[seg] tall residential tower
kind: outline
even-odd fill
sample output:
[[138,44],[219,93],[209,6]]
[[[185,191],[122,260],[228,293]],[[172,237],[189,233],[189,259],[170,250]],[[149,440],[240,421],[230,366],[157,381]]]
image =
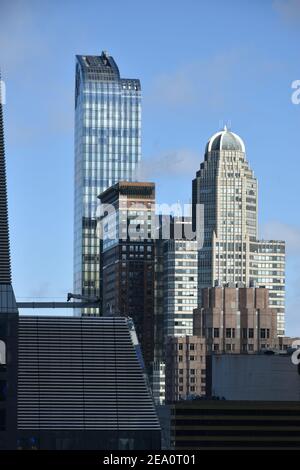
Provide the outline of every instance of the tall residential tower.
[[[204,243],[199,252],[199,293],[203,287],[222,286],[228,283],[234,284],[239,283],[245,286],[255,285],[267,287],[270,291],[270,306],[277,309],[278,315],[277,329],[279,336],[284,334],[285,273],[285,244],[281,241],[264,241],[258,240],[257,208],[258,190],[257,181],[246,159],[245,148],[243,140],[225,127],[223,131],[218,132],[211,137],[206,146],[204,159],[193,181],[193,217],[195,226],[195,218],[196,204],[204,204]],[[199,305],[201,300],[199,295]]]
[[3,105],[1,93],[1,76],[0,78],[0,450],[7,450],[16,449],[17,443],[17,384],[18,362],[18,312],[14,294],[11,282],[11,274],[8,219],[6,173],[4,141],[3,118]]
[[[121,79],[118,68],[113,58],[107,52],[102,52],[101,56],[77,56],[76,61],[75,120],[75,186],[74,257],[74,293],[90,297],[100,297],[100,242],[96,235],[96,220],[97,196],[120,180],[135,181],[137,168],[141,155],[141,87],[138,79]],[[98,313],[87,309],[84,313]]]
[[[126,182],[122,181],[111,187],[99,196],[102,204],[103,214],[102,222],[103,226],[103,251],[102,255],[103,277],[103,315],[108,316],[112,315],[129,316],[134,322],[138,338],[141,344],[143,355],[148,372],[154,359],[154,340],[156,323],[154,308],[154,266],[155,262],[153,232],[153,225],[155,221],[155,184],[148,182]],[[114,212],[104,210],[105,204],[114,208]]]

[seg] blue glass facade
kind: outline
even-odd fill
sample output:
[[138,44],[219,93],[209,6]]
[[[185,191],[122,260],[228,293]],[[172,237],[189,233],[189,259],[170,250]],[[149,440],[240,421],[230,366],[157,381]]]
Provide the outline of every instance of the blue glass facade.
[[[133,79],[121,79],[117,66],[112,57],[103,51],[101,56],[76,56],[75,122],[75,187],[74,256],[74,292],[91,297],[100,296],[100,242],[96,235],[96,224],[97,196],[109,187],[121,180],[135,181],[141,156],[141,89],[139,80]],[[90,310],[83,313],[98,313]]]

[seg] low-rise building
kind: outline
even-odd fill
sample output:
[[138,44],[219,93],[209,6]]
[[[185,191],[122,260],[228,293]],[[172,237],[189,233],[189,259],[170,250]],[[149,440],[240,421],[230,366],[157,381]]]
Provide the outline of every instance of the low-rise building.
[[18,449],[65,450],[115,450],[160,449],[161,441],[160,427],[150,389],[143,365],[140,349],[132,321],[124,317],[74,317],[20,316],[19,321],[18,423]]
[[271,401],[300,401],[300,378],[298,367],[292,363],[291,356],[287,354],[224,354],[220,355],[212,355],[211,360],[211,395],[228,400]]
[[300,450],[300,402],[244,401],[210,400],[198,400],[179,402],[171,405],[171,446],[177,450],[261,450]]
[[166,402],[168,403],[180,400],[184,400],[194,397],[202,396],[206,394],[206,354],[205,339],[198,336],[189,336],[173,337],[171,336],[167,338],[166,349]]

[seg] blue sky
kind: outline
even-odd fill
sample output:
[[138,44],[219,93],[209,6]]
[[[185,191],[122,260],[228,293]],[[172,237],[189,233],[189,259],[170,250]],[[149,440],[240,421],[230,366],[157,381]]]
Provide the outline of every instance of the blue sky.
[[43,0],[0,0],[0,64],[6,84],[5,124],[14,285],[17,297],[64,297],[72,288],[73,213],[73,181],[74,55],[79,54],[97,54],[106,49],[118,63],[123,78],[141,78],[143,93],[143,157],[146,176],[157,183],[158,202],[189,202],[191,195],[191,181],[202,159],[206,141],[225,122],[231,122],[231,128],[243,138],[246,144],[247,157],[259,181],[259,216],[261,237],[287,239],[287,334],[300,336],[300,247],[299,192],[300,154],[299,143],[300,107],[291,103],[291,82],[300,78],[299,46],[300,42],[300,0],[201,0],[128,1],[114,0]]

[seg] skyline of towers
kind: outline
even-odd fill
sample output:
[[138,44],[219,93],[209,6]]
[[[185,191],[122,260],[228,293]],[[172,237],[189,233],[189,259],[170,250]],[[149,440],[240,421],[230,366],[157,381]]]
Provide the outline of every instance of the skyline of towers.
[[[216,282],[215,275],[219,276],[218,284],[229,283],[240,283],[247,284],[253,282],[264,285],[269,283],[271,287],[272,302],[277,308],[283,307],[284,297],[284,255],[285,249],[284,242],[278,241],[262,241],[257,239],[257,182],[244,158],[245,150],[244,144],[240,138],[225,129],[219,133],[215,134],[207,145],[205,162],[209,161],[209,152],[212,152],[211,167],[207,164],[207,173],[203,179],[205,184],[209,183],[211,187],[196,186],[196,197],[198,190],[203,192],[204,196],[202,203],[206,204],[205,216],[208,223],[205,227],[205,247],[209,247],[212,236],[212,282]],[[3,446],[7,448],[8,443],[15,439],[16,397],[16,374],[18,359],[17,353],[19,344],[27,352],[26,339],[29,331],[22,330],[22,326],[33,319],[34,323],[47,323],[48,319],[37,320],[37,317],[27,318],[17,322],[18,313],[11,284],[9,249],[6,184],[2,107],[0,117],[0,243],[1,250],[0,257],[0,390],[0,397],[5,396],[6,403],[0,407],[0,419],[1,429],[8,437],[1,435]],[[114,282],[122,284],[124,272],[126,281],[123,295],[127,296],[124,303],[124,315],[134,317],[142,344],[147,332],[146,346],[147,350],[144,354],[147,361],[151,362],[154,351],[154,345],[155,341],[149,328],[153,328],[154,333],[153,317],[145,320],[140,327],[138,318],[139,312],[143,315],[154,314],[151,303],[155,294],[154,265],[154,258],[152,247],[151,243],[131,242],[122,245],[117,258],[104,260],[109,263],[118,261],[122,265],[127,263],[126,270],[121,270],[119,279],[115,278]],[[193,290],[197,289],[196,282],[192,285],[176,285],[181,281],[194,281],[194,279],[179,279],[180,275],[196,273],[196,262],[195,250],[189,250],[187,245],[181,241],[171,240],[165,243],[167,248],[166,271],[167,275],[163,282],[168,284],[166,307],[171,305],[171,316],[165,307],[164,314],[171,323],[171,329],[179,318],[183,327],[190,313],[190,307],[196,299]],[[253,314],[260,325],[259,334],[264,336],[257,336],[259,340],[267,341],[271,336],[270,329],[261,323],[261,307],[255,308]],[[196,392],[196,383],[201,387],[200,392],[204,391],[204,378],[200,372],[199,377],[189,377],[188,388],[189,392]],[[83,238],[86,234],[91,241],[93,237],[99,242],[94,232],[95,224],[92,217],[87,223],[86,219],[81,227],[92,231],[83,234]],[[237,327],[235,323],[233,328],[225,328],[226,339],[232,338],[231,345],[236,351],[236,335]],[[96,205],[93,201],[93,191],[99,191],[91,185],[87,193],[91,198],[84,199],[85,208],[95,209]],[[151,283],[147,278],[148,271],[143,272],[140,268],[136,269],[137,260],[141,261],[142,256],[145,269],[147,261],[151,265]],[[118,182],[117,187],[128,186],[131,195],[135,188],[147,185],[147,183],[130,183]],[[25,371],[30,369],[33,361],[25,362],[26,353],[19,355],[19,364]],[[172,337],[178,335],[184,335],[185,331],[176,331],[176,327],[171,335],[174,345],[183,342]],[[142,304],[137,302],[143,288],[147,294],[147,300]],[[189,361],[196,359],[193,353],[192,358],[187,356],[187,371],[195,370]],[[88,161],[86,171],[97,167],[97,162]],[[57,362],[61,353],[56,351],[56,359],[54,363],[55,375],[57,372]],[[87,289],[99,289],[96,276],[94,286],[88,285]],[[114,164],[117,164],[118,159],[109,166],[116,178],[118,171],[113,171]],[[100,268],[108,265],[100,265],[100,254],[98,263],[93,266],[99,270],[100,281]],[[284,318],[282,312],[279,321],[283,333]],[[115,191],[115,185],[108,187],[104,194]],[[252,326],[244,333],[252,339]],[[78,336],[82,345],[82,327],[80,324]],[[32,350],[32,357],[36,360],[39,354],[37,350]],[[134,212],[131,216],[139,221],[140,212]],[[132,316],[132,305],[130,298],[135,300],[135,312]],[[209,274],[209,269],[203,271],[199,270],[199,274],[204,276]],[[133,279],[129,291],[130,274],[137,274]],[[193,351],[195,346],[193,341],[188,347],[188,351]],[[24,401],[27,407],[27,390],[25,386]],[[126,172],[120,164],[120,178]],[[191,329],[191,322],[189,317],[185,328]],[[81,247],[94,248],[93,243],[89,243]],[[89,262],[95,253],[92,248],[90,252]],[[185,342],[190,343],[191,336],[185,336]],[[66,322],[66,331],[71,324],[72,320]],[[234,316],[237,322],[241,309]],[[56,327],[56,319],[52,318],[51,323]],[[68,336],[64,332],[63,343],[67,340]],[[71,350],[76,343],[76,339],[74,343],[70,340]],[[34,333],[38,339],[39,332],[35,328]],[[217,159],[224,156],[224,161],[220,163]],[[211,221],[215,216],[216,229]],[[32,381],[29,387],[30,391],[34,390]],[[195,342],[201,343],[199,334]],[[109,289],[115,294],[113,284]],[[217,329],[222,329],[222,324],[218,323]],[[134,269],[127,269],[131,262]],[[93,319],[84,318],[84,322],[88,322]],[[51,377],[51,370],[47,365],[47,370]],[[160,372],[164,364],[159,363]],[[159,396],[163,393],[159,385]],[[208,337],[210,333],[206,332],[203,336]],[[108,184],[110,184],[110,177],[108,172]],[[235,166],[239,158],[240,165]],[[18,338],[18,324],[19,332],[22,336]],[[218,175],[219,169],[224,174]],[[220,185],[215,186],[215,179]],[[6,362],[6,355],[11,360]],[[208,256],[201,259],[210,260]],[[207,268],[210,263],[202,265]],[[91,332],[92,338],[94,334],[91,326]],[[109,283],[112,277],[109,272]],[[87,340],[88,349],[91,343]],[[201,365],[198,370],[204,371]],[[90,134],[85,142],[89,142]],[[113,250],[111,245],[107,251]],[[190,256],[182,256],[183,252]],[[110,318],[112,325],[115,320]],[[84,294],[92,295],[90,291]],[[222,319],[224,311],[220,313]],[[192,333],[187,330],[187,335]],[[118,310],[118,316],[122,311]],[[262,345],[268,347],[268,343]],[[167,373],[171,370],[167,367]],[[94,403],[93,397],[90,403]],[[46,343],[45,349],[49,348]],[[142,280],[140,284],[136,282]]]
[[19,315],[11,281],[6,180],[2,105],[0,94],[0,450],[54,450],[161,449],[161,430],[142,360],[134,326],[129,318],[101,318],[84,316],[80,318],[48,315]]
[[246,159],[245,145],[242,139],[236,134],[228,130],[225,125],[224,130],[215,133],[209,140],[205,149],[204,161],[200,165],[192,184],[193,212],[193,224],[195,228],[195,212],[197,204],[204,204],[204,245],[199,251],[199,304],[201,288],[216,286],[222,286],[228,283],[235,284],[239,283],[247,287],[252,285],[265,286],[270,289],[270,306],[278,310],[278,335],[284,335],[285,321],[285,241],[267,241],[258,239],[258,190],[257,180]]
[[[103,51],[100,56],[76,55],[75,115],[75,196],[74,203],[75,207],[74,230],[74,293],[90,297],[100,297],[100,267],[101,249],[99,240],[96,236],[96,212],[99,194],[120,180],[132,181],[136,179],[137,168],[141,158],[141,88],[139,79],[131,79],[121,78],[118,67],[114,60],[107,52]],[[83,313],[98,313],[96,309],[89,309]]]

